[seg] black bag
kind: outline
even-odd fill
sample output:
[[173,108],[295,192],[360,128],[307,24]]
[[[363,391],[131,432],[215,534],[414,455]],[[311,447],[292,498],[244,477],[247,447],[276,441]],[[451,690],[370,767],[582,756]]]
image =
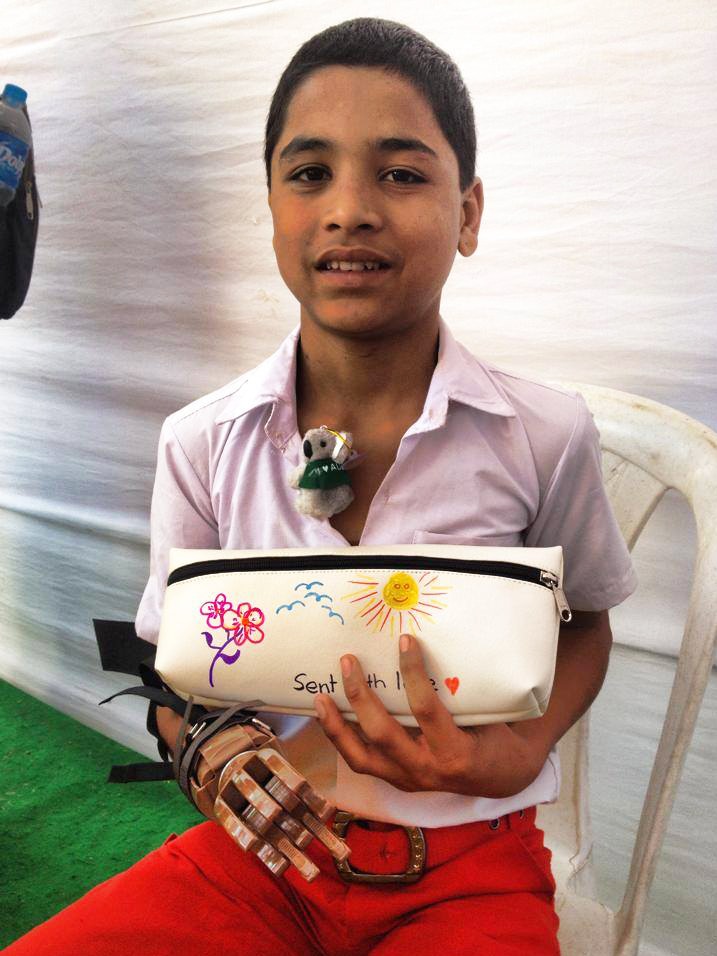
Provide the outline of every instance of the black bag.
[[[31,146],[15,197],[6,207],[0,209],[0,319],[9,319],[19,310],[25,299],[31,280],[38,230],[40,201],[37,189],[35,174],[34,151]],[[22,107],[25,114],[29,118],[26,107]]]

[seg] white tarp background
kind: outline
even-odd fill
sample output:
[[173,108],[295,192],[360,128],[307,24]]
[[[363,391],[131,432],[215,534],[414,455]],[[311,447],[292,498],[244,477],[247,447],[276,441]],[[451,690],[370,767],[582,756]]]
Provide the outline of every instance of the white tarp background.
[[[439,5],[331,1],[249,3],[215,10],[209,0],[123,3],[39,0],[22,5],[1,0],[0,83],[14,82],[28,89],[43,207],[34,278],[25,308],[0,330],[0,676],[121,740],[150,752],[141,705],[122,701],[99,710],[95,702],[128,682],[100,673],[90,618],[133,619],[147,571],[148,513],[158,435],[163,416],[262,360],[298,320],[298,307],[276,270],[262,156],[263,125],[276,81],[299,44],[326,26],[357,16],[382,16],[408,23],[454,57],[474,98],[486,207],[477,255],[456,260],[440,309],[460,339],[482,357],[528,376],[605,384],[667,403],[717,428],[716,342],[717,126],[715,111],[717,10],[710,0],[502,2],[454,0]],[[668,496],[635,553],[642,590],[611,616],[618,642],[673,655],[679,644],[694,542],[690,514],[676,496]],[[690,893],[690,919],[677,931],[685,886],[669,889],[675,913],[651,912],[648,937],[679,956],[699,956],[714,918],[714,861],[695,825],[687,860],[700,858],[713,884]],[[697,768],[706,828],[715,794],[713,754]],[[603,877],[611,886],[624,862],[609,859]],[[620,753],[618,726],[606,752]],[[642,684],[626,690],[639,700]]]

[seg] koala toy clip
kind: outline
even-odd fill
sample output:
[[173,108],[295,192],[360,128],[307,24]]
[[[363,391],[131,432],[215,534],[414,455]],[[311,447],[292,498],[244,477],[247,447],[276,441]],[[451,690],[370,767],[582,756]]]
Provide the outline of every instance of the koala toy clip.
[[350,485],[350,479],[344,468],[345,463],[357,456],[351,451],[352,435],[348,432],[338,432],[323,425],[306,432],[303,441],[303,452],[307,462],[297,467],[290,476],[290,486],[299,490],[295,506],[299,512],[318,518],[329,517],[346,509],[355,497]]

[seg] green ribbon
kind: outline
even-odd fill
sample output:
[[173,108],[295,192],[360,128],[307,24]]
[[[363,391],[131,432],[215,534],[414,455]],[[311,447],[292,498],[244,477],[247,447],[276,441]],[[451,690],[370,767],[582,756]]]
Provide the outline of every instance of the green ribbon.
[[332,459],[319,459],[307,463],[304,473],[299,482],[299,488],[306,489],[316,489],[325,490],[350,484],[350,478],[341,465]]

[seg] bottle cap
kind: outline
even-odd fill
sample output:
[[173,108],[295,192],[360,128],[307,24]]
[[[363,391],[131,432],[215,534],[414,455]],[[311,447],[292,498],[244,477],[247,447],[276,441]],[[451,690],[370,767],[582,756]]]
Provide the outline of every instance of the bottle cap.
[[17,108],[22,107],[25,103],[27,99],[27,92],[21,87],[11,84],[6,84],[2,96],[2,100],[6,102],[9,106]]

